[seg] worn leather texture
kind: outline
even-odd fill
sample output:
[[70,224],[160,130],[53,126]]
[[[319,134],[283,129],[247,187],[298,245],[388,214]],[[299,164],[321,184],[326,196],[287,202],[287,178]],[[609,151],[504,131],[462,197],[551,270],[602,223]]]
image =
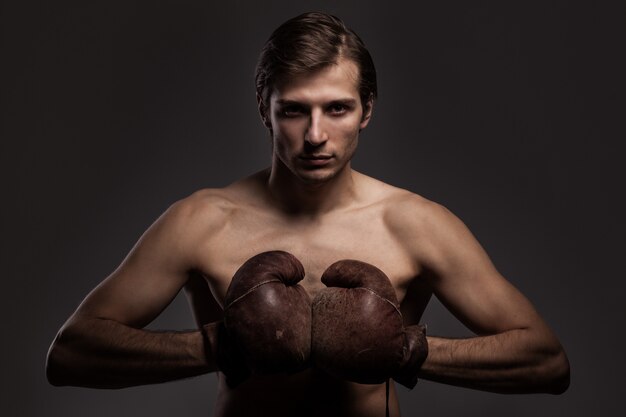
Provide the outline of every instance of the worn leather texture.
[[427,354],[427,346],[423,328],[412,327],[406,332],[395,292],[389,279],[381,270],[370,264],[355,260],[341,260],[330,266],[323,274],[321,280],[327,287],[318,293],[312,303],[312,360],[314,365],[337,377],[360,383],[371,384],[383,383],[389,378],[398,377],[398,382],[411,388],[417,383],[417,372]]
[[291,254],[283,251],[271,251],[259,254],[251,258],[242,265],[235,274],[226,294],[224,312],[224,323],[229,336],[242,352],[248,367],[253,373],[263,374],[296,372],[309,366],[311,339],[311,300],[304,288],[298,284],[304,277],[304,268],[298,259]]

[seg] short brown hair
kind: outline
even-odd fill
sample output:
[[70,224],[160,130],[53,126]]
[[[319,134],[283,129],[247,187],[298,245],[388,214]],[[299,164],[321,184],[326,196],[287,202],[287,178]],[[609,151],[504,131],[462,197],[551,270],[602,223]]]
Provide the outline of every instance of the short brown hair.
[[363,42],[355,32],[345,26],[341,19],[325,13],[317,12],[310,12],[295,17],[285,22],[272,33],[262,50],[257,64],[255,76],[256,90],[266,106],[268,106],[272,91],[277,82],[287,77],[314,72],[335,63],[341,58],[347,58],[356,63],[359,70],[359,94],[364,107],[370,98],[376,98],[377,92],[376,72],[373,61]]

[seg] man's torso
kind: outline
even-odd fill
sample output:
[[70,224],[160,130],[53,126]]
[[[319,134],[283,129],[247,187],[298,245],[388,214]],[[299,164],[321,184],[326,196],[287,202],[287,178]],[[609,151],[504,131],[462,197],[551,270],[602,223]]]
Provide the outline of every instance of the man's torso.
[[[246,260],[259,253],[272,250],[282,250],[292,253],[302,262],[306,273],[301,283],[312,298],[325,286],[319,280],[325,269],[337,260],[354,259],[374,264],[389,277],[400,303],[420,272],[418,264],[390,223],[397,224],[398,220],[390,217],[399,215],[394,205],[410,193],[356,173],[358,201],[346,207],[320,216],[287,214],[279,211],[262,195],[263,174],[258,174],[224,189],[201,192],[221,206],[219,226],[204,236],[198,249],[198,269],[210,287],[216,301],[222,305],[229,284],[234,273]],[[229,390],[221,380],[218,395],[217,415],[254,415],[267,406],[273,415],[384,415],[385,385],[362,385],[335,380],[312,369],[290,377],[273,376],[254,378],[235,390]],[[405,317],[405,322],[417,322],[429,299],[429,294],[419,298],[419,305],[410,306],[414,317]],[[390,401],[391,415],[398,415],[396,395],[392,387]],[[192,304],[202,303],[203,296],[190,297]],[[194,311],[202,311],[202,305],[193,305]]]

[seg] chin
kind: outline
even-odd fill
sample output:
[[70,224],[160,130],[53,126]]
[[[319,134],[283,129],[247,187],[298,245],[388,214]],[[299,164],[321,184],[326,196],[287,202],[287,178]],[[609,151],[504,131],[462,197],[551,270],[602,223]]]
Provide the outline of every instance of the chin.
[[328,170],[305,170],[297,173],[296,176],[305,184],[314,186],[317,185],[323,185],[337,176],[337,172]]

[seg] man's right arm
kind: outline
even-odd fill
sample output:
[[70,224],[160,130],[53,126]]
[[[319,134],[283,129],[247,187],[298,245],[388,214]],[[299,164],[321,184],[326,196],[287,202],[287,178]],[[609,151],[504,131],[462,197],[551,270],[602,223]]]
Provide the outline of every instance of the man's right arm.
[[220,209],[210,205],[205,197],[192,196],[175,204],[148,229],[120,266],[88,295],[58,333],[49,350],[46,366],[48,380],[54,385],[69,385],[99,388],[116,388],[161,382],[193,376],[213,371],[217,368],[214,358],[206,354],[201,331],[163,332],[142,329],[161,313],[185,285],[199,263],[198,258],[203,237],[220,224]]

